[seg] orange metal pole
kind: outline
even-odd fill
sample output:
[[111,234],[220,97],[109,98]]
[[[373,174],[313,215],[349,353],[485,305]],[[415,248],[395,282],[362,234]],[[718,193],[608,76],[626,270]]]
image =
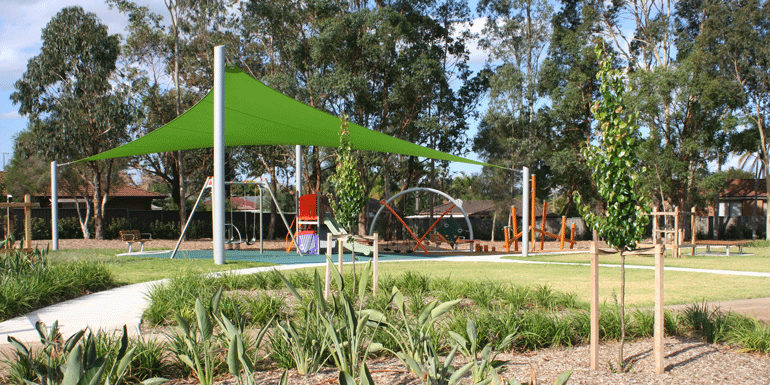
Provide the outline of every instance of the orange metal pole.
[[420,243],[419,243],[418,239],[414,233],[398,214],[383,200],[382,199],[381,204],[382,204],[391,211],[391,212],[401,223],[407,230],[416,242],[417,241],[418,241],[418,245],[422,248],[425,253],[427,254],[429,253],[427,249]]
[[535,249],[535,239],[536,217],[536,176],[532,174],[531,179],[531,223],[530,227],[531,235],[530,241],[531,243],[531,250],[534,251]]
[[520,236],[518,230],[517,215],[515,206],[511,206],[512,216],[512,234],[514,246],[514,251],[518,253],[519,247],[518,237]]
[[562,216],[562,221],[560,233],[560,250],[564,249],[565,236],[566,228],[566,216]]
[[436,225],[445,215],[455,207],[454,203],[437,219],[434,222],[421,238],[419,240],[417,246],[416,244],[412,251],[413,252],[416,250],[418,246],[422,244],[422,242],[424,239]]

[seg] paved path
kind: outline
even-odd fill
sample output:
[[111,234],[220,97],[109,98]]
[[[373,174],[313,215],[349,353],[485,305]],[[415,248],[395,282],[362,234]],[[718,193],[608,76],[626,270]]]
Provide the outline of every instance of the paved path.
[[[148,300],[146,295],[153,286],[162,282],[162,280],[125,286],[92,294],[44,308],[16,318],[0,323],[0,344],[5,343],[10,335],[22,341],[29,342],[38,341],[38,336],[34,326],[36,321],[41,321],[49,326],[58,319],[62,335],[67,337],[84,328],[99,329],[108,331],[121,329],[123,325],[127,325],[130,334],[139,334],[142,313],[148,305]],[[754,315],[761,320],[770,321],[770,298],[718,302],[713,304],[725,310],[731,310],[749,315]],[[556,264],[587,266],[590,264],[534,261],[521,259],[514,260],[504,259],[500,255],[486,256],[470,256],[431,258],[423,261],[486,262],[531,264]],[[665,271],[678,271],[722,275],[732,275],[762,277],[770,277],[770,273],[666,267]],[[309,264],[285,265],[238,270],[237,274],[249,274],[277,269],[282,270],[319,266],[324,264]],[[655,269],[651,266],[626,265],[627,269]],[[619,268],[619,265],[600,264],[601,267]]]

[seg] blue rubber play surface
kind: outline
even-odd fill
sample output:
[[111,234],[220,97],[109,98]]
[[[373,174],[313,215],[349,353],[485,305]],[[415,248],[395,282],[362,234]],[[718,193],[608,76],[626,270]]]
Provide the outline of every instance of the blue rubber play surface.
[[[273,250],[266,250],[262,253],[258,250],[225,250],[225,260],[230,261],[264,262],[278,264],[299,264],[322,263],[326,263],[326,254],[314,255],[305,254],[301,256],[295,251],[288,252]],[[178,250],[174,258],[177,259],[206,259],[213,260],[213,250]],[[431,258],[433,257],[428,255],[388,254],[379,253],[379,261],[400,260],[411,260]],[[136,257],[169,258],[171,254],[171,251],[159,252],[133,253],[131,255]],[[343,256],[344,262],[352,262],[352,254],[346,252]],[[356,254],[357,261],[367,261],[372,258]],[[331,259],[336,263],[339,256],[335,253]]]

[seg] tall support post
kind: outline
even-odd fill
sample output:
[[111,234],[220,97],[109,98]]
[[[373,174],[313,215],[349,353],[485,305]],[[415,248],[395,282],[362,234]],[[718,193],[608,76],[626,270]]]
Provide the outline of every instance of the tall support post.
[[654,319],[654,353],[655,369],[656,373],[661,374],[665,372],[664,359],[664,279],[664,266],[663,249],[662,245],[655,244],[655,280]]
[[58,223],[59,219],[58,204],[58,165],[57,161],[52,161],[50,166],[51,178],[51,219],[52,249],[53,251],[59,250],[59,242]]
[[31,215],[31,194],[25,194],[24,199],[25,206],[24,208],[25,226],[24,249],[31,249],[31,236],[32,238],[31,229],[31,224],[32,220]]
[[331,271],[333,268],[332,258],[333,242],[333,237],[331,233],[327,233],[327,245],[326,254],[327,258],[326,263],[325,280],[324,299],[329,299],[331,292]]
[[215,46],[214,51],[214,115],[213,119],[214,163],[214,179],[212,189],[212,208],[213,250],[214,262],[218,265],[225,265],[225,248],[224,239],[225,217],[225,180],[224,176],[225,150],[225,124],[224,120],[225,86],[225,46]]
[[338,270],[340,275],[344,274],[343,273],[344,252],[343,239],[342,237],[337,239],[338,257]]
[[680,218],[679,211],[678,205],[674,211],[674,223],[673,246],[673,258],[680,258],[680,250],[679,246],[681,243],[679,227],[680,227],[679,216]]
[[652,233],[653,245],[657,245],[658,243],[658,214],[657,209],[653,210],[651,214],[652,220]]
[[529,245],[529,232],[527,227],[529,223],[529,217],[530,213],[529,206],[530,182],[530,171],[528,167],[523,167],[522,184],[523,184],[522,199],[522,257],[528,257]]
[[[299,198],[302,194],[301,178],[302,160],[301,156],[302,154],[302,147],[299,145],[295,145],[295,181],[296,191],[295,208],[296,206],[295,214],[298,219],[299,211]],[[296,234],[299,234],[300,228],[299,220],[295,220],[296,224]],[[298,249],[300,247],[296,244]]]
[[260,250],[260,254],[263,254],[263,245],[264,247],[263,238],[263,190],[261,185],[260,184],[259,191],[259,198],[260,202],[259,209],[259,218]]
[[[691,256],[695,256],[696,252],[696,247],[695,247],[697,239],[697,232],[695,223],[696,219],[696,205],[691,208],[691,217],[690,221],[691,233],[691,241],[692,247],[691,251]],[[756,206],[755,209],[756,211]]]
[[592,241],[590,247],[590,276],[591,284],[590,333],[590,366],[591,370],[598,370],[598,365],[599,330],[599,288],[598,265],[598,250],[596,241]]
[[374,233],[373,244],[374,247],[373,252],[373,293],[373,297],[376,297],[378,287],[379,277],[379,255],[378,251],[379,247],[378,246],[379,244],[378,233]]

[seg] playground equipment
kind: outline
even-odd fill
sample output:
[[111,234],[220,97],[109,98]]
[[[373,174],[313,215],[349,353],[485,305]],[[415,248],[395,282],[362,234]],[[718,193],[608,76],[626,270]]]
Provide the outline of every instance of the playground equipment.
[[[564,246],[566,239],[566,216],[562,217],[560,233],[558,235],[546,231],[546,218],[548,202],[544,200],[543,204],[540,229],[536,224],[536,176],[532,175],[531,180],[530,218],[531,222],[527,231],[531,233],[531,251],[535,251],[535,233],[540,234],[540,251],[544,250],[545,237],[549,237],[554,239],[560,241],[560,250],[564,250]],[[522,232],[518,231],[517,212],[515,206],[511,206],[511,213],[508,226],[504,226],[505,245],[506,252],[510,252],[511,244],[513,244],[515,253],[519,251],[519,240],[522,236]],[[575,246],[574,236],[576,231],[576,226],[573,222],[569,242],[570,250]]]
[[[296,241],[291,231],[291,227],[288,223],[272,191],[267,185],[266,181],[260,178],[256,180],[234,181],[225,181],[224,185],[252,185],[260,190],[260,194],[259,227],[260,253],[263,253],[262,222],[262,191],[266,189],[275,205],[293,241]],[[174,258],[186,233],[195,212],[203,197],[205,192],[213,187],[214,181],[214,177],[208,177],[205,182],[193,207],[177,242],[171,254],[170,259]],[[229,230],[231,236],[226,239],[224,243],[235,243],[235,234],[238,234],[238,242],[243,242],[240,232],[235,225],[231,223],[225,223],[223,228],[218,231],[224,231]],[[302,251],[298,249],[298,253],[302,256]],[[256,236],[252,241],[256,242]]]
[[[695,223],[696,211],[696,207],[692,207],[690,211],[681,211],[675,206],[673,211],[654,211],[649,214],[652,218],[652,237],[653,245],[661,243],[671,248],[673,258],[681,258],[681,249],[690,249],[693,256],[696,254],[696,248],[704,245],[709,253],[712,247],[724,247],[727,256],[730,256],[730,248],[736,245],[739,249],[739,253],[743,253],[742,246],[750,242],[747,240],[738,240],[734,241],[726,240],[698,240]],[[690,229],[689,240],[685,232],[687,219],[689,219]]]
[[[14,202],[0,203],[0,208],[5,208],[8,210],[7,219],[7,225],[6,229],[7,231],[6,238],[9,238],[12,233],[10,217],[10,208],[24,208],[24,223],[25,233],[23,245],[23,249],[31,249],[31,232],[32,224],[31,209],[34,207],[39,207],[40,203],[31,203],[31,195],[27,194],[24,197],[24,202],[20,203]],[[10,200],[11,196],[9,194],[8,199]]]
[[301,252],[312,254],[318,254],[320,249],[319,231],[321,223],[320,219],[322,215],[320,212],[320,196],[317,194],[307,194],[299,197],[298,202],[297,214],[292,224],[292,228],[296,223],[296,229],[291,241],[289,239],[291,234],[287,234],[286,240],[287,244],[286,251],[289,252],[293,246],[297,245]]
[[339,243],[345,248],[357,254],[368,256],[374,255],[376,247],[376,243],[373,243],[371,237],[361,237],[352,235],[340,226],[332,216],[325,216],[323,224],[328,228],[331,235],[338,240]]
[[[405,228],[415,243],[410,252],[415,252],[419,246],[427,255],[429,252],[423,244],[426,237],[431,236],[432,240],[440,239],[450,244],[456,249],[459,244],[470,244],[470,251],[474,251],[474,240],[473,229],[468,215],[463,208],[461,200],[457,200],[442,191],[430,188],[417,187],[408,189],[394,195],[386,201],[386,200],[381,201],[381,206],[375,215],[370,226],[369,235],[373,235],[377,220],[383,211],[387,208],[391,214],[393,214]],[[452,202],[453,205],[440,216],[421,237],[417,236],[401,217],[390,205],[395,199],[403,195],[412,192],[428,192],[440,195]],[[462,236],[464,232],[454,219],[452,219],[439,226],[435,234],[431,232],[445,215],[455,207],[459,209],[463,215],[468,229],[469,238],[467,239]]]

